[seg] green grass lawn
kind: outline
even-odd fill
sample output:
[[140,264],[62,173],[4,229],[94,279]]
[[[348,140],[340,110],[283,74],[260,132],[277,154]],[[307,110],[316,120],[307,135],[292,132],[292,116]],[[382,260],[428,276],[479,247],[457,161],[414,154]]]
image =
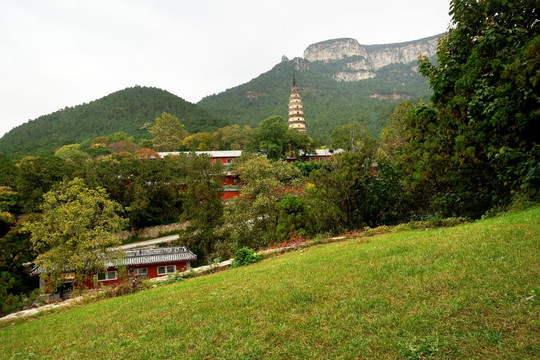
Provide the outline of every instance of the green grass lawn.
[[145,291],[128,296],[105,300],[76,308],[42,315],[32,320],[0,324],[0,359],[170,359],[177,358],[204,359],[308,359],[397,358],[530,359],[540,357],[539,305],[540,279],[540,206],[526,211],[450,228],[418,231],[407,231],[316,246],[263,261],[256,264]]

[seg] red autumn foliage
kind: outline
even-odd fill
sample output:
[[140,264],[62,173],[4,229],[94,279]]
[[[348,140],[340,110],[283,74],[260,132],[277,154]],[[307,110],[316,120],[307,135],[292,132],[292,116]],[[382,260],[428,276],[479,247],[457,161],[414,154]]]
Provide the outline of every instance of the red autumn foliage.
[[298,235],[293,231],[291,231],[291,237],[287,240],[280,243],[275,244],[272,242],[268,249],[272,249],[288,247],[300,247],[306,245],[308,239],[300,235]]

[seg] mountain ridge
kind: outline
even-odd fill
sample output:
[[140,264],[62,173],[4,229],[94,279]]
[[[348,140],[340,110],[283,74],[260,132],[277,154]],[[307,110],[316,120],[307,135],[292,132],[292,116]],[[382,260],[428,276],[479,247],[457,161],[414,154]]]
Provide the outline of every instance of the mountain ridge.
[[[0,138],[0,156],[19,156],[41,154],[52,154],[53,149],[67,144],[83,142],[97,136],[106,136],[118,131],[123,131],[137,140],[149,136],[143,126],[165,112],[176,115],[191,133],[202,131],[211,131],[228,124],[257,126],[259,122],[270,116],[277,115],[287,118],[288,95],[292,82],[292,73],[296,72],[308,124],[308,134],[326,144],[334,127],[358,120],[369,129],[374,136],[378,136],[398,101],[426,97],[431,95],[425,80],[418,72],[416,62],[411,60],[415,51],[423,47],[427,49],[426,55],[433,56],[439,34],[431,37],[400,43],[376,45],[360,45],[357,40],[349,38],[327,40],[309,45],[304,52],[304,57],[290,60],[285,57],[271,69],[248,82],[226,90],[218,94],[206,96],[195,105],[165,90],[149,87],[136,86],[117,91],[96,100],[72,107],[66,107],[50,114],[44,115],[16,127]],[[404,49],[409,49],[406,55],[399,53]]]
[[[205,97],[196,104],[215,116],[219,116],[232,123],[254,126],[268,116],[277,115],[287,118],[288,95],[292,82],[292,74],[296,71],[296,78],[304,105],[308,134],[324,143],[328,141],[334,127],[353,121],[360,121],[376,138],[380,133],[381,129],[386,126],[395,106],[399,101],[426,98],[431,94],[426,81],[418,72],[416,60],[406,63],[402,61],[375,68],[367,63],[367,50],[364,57],[358,52],[350,52],[350,56],[345,56],[339,45],[343,38],[320,42],[307,46],[306,51],[313,54],[317,44],[333,47],[336,59],[326,61],[320,60],[311,61],[301,57],[289,59],[285,56],[272,69],[245,83],[216,94]],[[431,58],[435,57],[436,46],[433,47],[440,35],[436,35],[427,38],[401,43],[382,45],[370,45],[370,51],[384,54],[399,53],[399,49],[415,45],[429,43],[426,55]],[[347,39],[355,47],[360,46],[355,39]],[[326,59],[324,53],[316,58]]]
[[107,136],[120,131],[124,132],[138,140],[150,136],[144,127],[146,123],[151,123],[165,111],[180,118],[188,131],[193,132],[215,129],[228,124],[210,115],[199,107],[165,90],[152,87],[135,86],[114,92],[96,100],[71,107],[67,107],[29,121],[16,127],[0,138],[0,155],[18,157],[32,154],[51,155],[54,149],[64,145],[88,141],[98,136]]

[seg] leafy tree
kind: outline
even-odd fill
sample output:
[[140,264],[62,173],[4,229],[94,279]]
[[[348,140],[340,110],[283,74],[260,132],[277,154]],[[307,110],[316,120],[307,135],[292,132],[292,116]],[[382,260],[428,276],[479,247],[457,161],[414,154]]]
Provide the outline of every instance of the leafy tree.
[[[112,134],[107,137],[107,143],[108,145],[112,143],[119,142],[133,143],[135,140],[133,136],[129,136],[126,132],[122,131],[119,131]],[[96,141],[94,140],[99,139],[102,137],[98,137],[93,140]]]
[[148,148],[141,148],[135,152],[135,157],[142,160],[152,160],[159,159],[159,155],[155,150]]
[[98,186],[105,188],[111,198],[121,204],[125,211],[124,215],[129,219],[131,229],[135,232],[141,227],[166,223],[176,220],[181,210],[179,191],[185,184],[185,157],[181,156],[162,159],[154,159],[150,161],[142,161],[137,154],[133,157],[110,160],[99,160],[89,163],[85,177],[86,181],[93,187]]
[[221,198],[223,191],[222,179],[224,174],[224,168],[221,162],[212,163],[210,156],[204,155],[193,155],[189,156],[188,161],[186,181],[186,187],[183,193],[184,203],[184,217],[190,221],[187,230],[187,241],[189,246],[202,252],[205,258],[207,263],[211,263],[211,258],[216,240],[215,229],[223,222],[223,206]]
[[94,274],[107,268],[107,261],[112,258],[116,258],[118,254],[109,250],[109,247],[119,244],[119,238],[115,235],[124,228],[126,222],[119,214],[122,210],[119,204],[109,199],[104,188],[89,189],[79,177],[69,182],[64,182],[60,187],[45,194],[42,208],[43,212],[36,221],[30,221],[25,224],[24,228],[31,233],[31,240],[34,250],[39,254],[35,261],[42,271],[50,286],[56,289],[63,281],[63,271],[69,271],[75,274],[76,283],[80,286]]
[[18,203],[20,199],[17,193],[13,191],[11,187],[7,186],[0,186],[0,211],[5,211],[9,212],[13,214],[18,214],[19,207]]
[[292,163],[292,165],[298,168],[301,172],[302,176],[306,177],[307,178],[314,171],[320,169],[323,165],[323,161],[313,161],[299,162],[297,161]]
[[253,130],[247,125],[242,128],[238,124],[234,124],[219,129],[212,134],[212,150],[242,150],[246,142],[252,135]]
[[32,291],[36,288],[36,279],[30,276],[26,263],[30,262],[36,257],[29,240],[29,233],[23,230],[21,225],[29,217],[24,217],[16,222],[12,222],[8,233],[3,235],[0,240],[0,313],[6,314],[10,312],[20,310],[24,306],[32,302],[35,297],[31,295]]
[[122,140],[114,142],[113,142],[108,145],[108,149],[113,153],[130,153],[134,154],[136,151],[140,150],[140,147],[136,144],[127,140]]
[[295,192],[302,181],[300,170],[283,160],[272,161],[260,156],[251,158],[235,167],[234,171],[239,177],[242,183],[240,188],[241,196],[231,199],[226,208],[226,222],[236,234],[238,242],[237,246],[245,246],[253,248],[259,248],[267,245],[276,238],[276,228],[278,224],[280,209],[279,202],[287,197],[290,192]]
[[329,232],[334,233],[344,230],[352,230],[367,226],[376,226],[382,224],[389,224],[395,222],[400,204],[398,178],[385,163],[376,163],[375,148],[371,146],[364,148],[357,153],[346,153],[339,154],[325,161],[322,168],[311,173],[308,184],[302,194],[311,222],[320,233]]
[[27,157],[18,162],[18,176],[15,188],[21,199],[21,205],[24,213],[39,211],[40,205],[43,201],[43,195],[52,189],[54,184],[61,182],[64,178],[69,179],[73,177],[76,169],[77,164],[67,163],[64,159],[56,157]]
[[257,153],[258,152],[265,154],[267,158],[272,160],[283,159],[290,155],[295,154],[298,159],[304,153],[313,150],[313,141],[305,134],[300,133],[293,129],[289,129],[288,125],[280,116],[274,116],[263,120],[255,130],[253,136],[246,144],[246,150]]
[[19,294],[13,292],[13,288],[15,283],[15,279],[8,272],[2,271],[0,273],[0,316],[6,315],[10,313],[18,311],[31,305],[39,293],[39,288],[31,294]]
[[98,136],[93,139],[90,144],[90,147],[97,145],[106,146],[110,143],[109,141],[109,137],[105,136]]
[[139,146],[142,148],[153,148],[153,144],[151,140],[149,139],[144,138],[139,142]]
[[343,149],[352,152],[356,152],[361,148],[374,141],[372,136],[366,128],[358,121],[354,121],[345,125],[337,126],[332,132],[330,139],[330,146],[335,149]]
[[175,157],[175,161],[169,161],[165,159],[148,161],[141,162],[137,161],[133,163],[137,175],[131,179],[132,188],[127,189],[128,193],[129,204],[126,209],[131,222],[138,228],[145,226],[162,224],[177,221],[181,211],[182,205],[181,190],[185,187],[187,171],[186,157]]
[[439,211],[447,215],[479,216],[492,206],[510,201],[513,194],[526,190],[534,198],[538,192],[540,181],[538,134],[540,130],[540,113],[538,108],[540,89],[540,29],[537,1],[503,1],[452,0],[450,8],[453,25],[439,43],[437,65],[424,58],[420,64],[420,71],[429,78],[433,92],[433,109],[422,105],[409,112],[404,125],[408,140],[402,151],[404,162],[414,163],[413,176],[424,190],[430,190],[432,207],[431,211]]
[[[32,261],[35,255],[31,249],[31,245],[29,241],[29,234],[22,230],[21,221],[16,219],[14,215],[20,211],[18,194],[7,187],[0,187],[0,314],[6,314],[10,312],[19,310],[28,305],[34,300],[35,296],[30,294],[35,287],[35,283],[28,272],[28,268],[25,264]],[[25,217],[20,218],[24,220],[29,217]]]
[[113,153],[112,152],[111,150],[104,146],[95,146],[87,149],[84,151],[91,157],[95,157],[93,158],[100,157],[104,157],[109,155]]
[[406,143],[404,124],[404,120],[413,106],[412,102],[401,102],[396,108],[393,113],[388,126],[384,128],[381,133],[381,138],[379,150],[379,155],[388,160],[394,161],[397,153]]
[[310,221],[305,200],[301,197],[296,195],[287,195],[284,199],[279,201],[277,205],[279,209],[278,222],[276,229],[276,241],[282,241],[290,239],[293,232],[298,235],[314,235],[314,229],[313,225]]
[[88,154],[92,157],[106,156],[113,152],[107,147],[109,143],[109,137],[101,136],[95,138],[89,143],[87,147],[81,147],[80,149]]
[[14,161],[10,159],[6,158],[0,158],[0,186],[9,186],[13,188],[16,186],[16,182],[19,175],[19,169]]
[[182,147],[190,151],[204,151],[211,150],[212,134],[205,132],[202,132],[187,136],[183,139],[182,143]]
[[66,160],[80,161],[84,161],[88,156],[88,154],[87,153],[80,150],[80,145],[78,144],[72,144],[68,145],[65,145],[55,151],[55,156],[62,158]]
[[155,118],[155,124],[149,130],[149,131],[153,137],[152,140],[155,151],[175,151],[179,150],[183,140],[188,134],[184,127],[184,125],[180,123],[179,119],[175,116],[164,112],[161,117]]

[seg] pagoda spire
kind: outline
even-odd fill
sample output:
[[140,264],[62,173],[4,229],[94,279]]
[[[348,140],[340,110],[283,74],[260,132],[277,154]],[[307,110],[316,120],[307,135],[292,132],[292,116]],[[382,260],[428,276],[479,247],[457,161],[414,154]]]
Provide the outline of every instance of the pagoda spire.
[[288,110],[288,123],[289,127],[296,130],[301,133],[307,133],[305,120],[303,106],[301,98],[298,87],[296,83],[295,74],[293,69],[293,85],[290,91]]

